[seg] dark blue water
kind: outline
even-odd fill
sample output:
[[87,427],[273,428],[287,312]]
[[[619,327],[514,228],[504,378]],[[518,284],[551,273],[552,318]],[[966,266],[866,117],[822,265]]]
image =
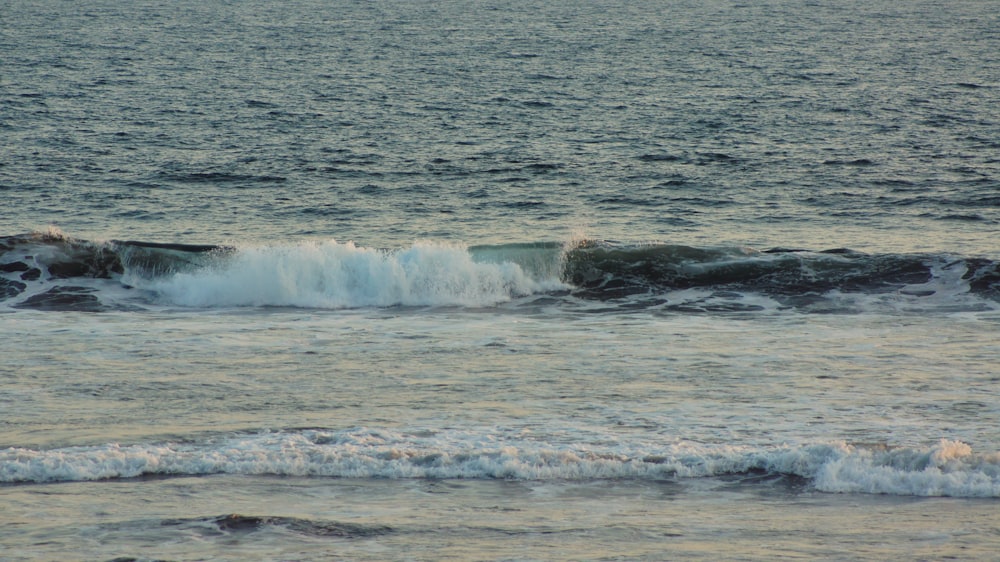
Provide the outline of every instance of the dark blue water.
[[237,3],[34,3],[11,6],[5,18],[0,104],[5,151],[0,156],[0,188],[9,209],[0,225],[8,235],[53,225],[74,236],[200,242],[318,236],[388,247],[425,237],[477,243],[564,239],[576,231],[600,239],[706,244],[732,242],[762,247],[804,244],[815,250],[843,246],[880,251],[915,248],[980,254],[990,252],[999,217],[1000,23],[991,2],[767,3],[608,2],[576,4],[511,2]]

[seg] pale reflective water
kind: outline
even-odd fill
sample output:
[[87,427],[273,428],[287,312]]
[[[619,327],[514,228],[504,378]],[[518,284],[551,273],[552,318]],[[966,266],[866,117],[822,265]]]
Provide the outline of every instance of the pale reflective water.
[[[769,317],[658,315],[647,313],[557,315],[513,309],[486,311],[396,309],[385,311],[236,310],[86,315],[24,312],[6,316],[3,326],[5,444],[63,452],[34,467],[52,476],[127,473],[129,463],[160,473],[246,472],[246,474],[1,487],[3,540],[10,560],[73,554],[85,559],[133,556],[166,559],[472,558],[563,559],[674,558],[753,559],[793,556],[858,559],[909,557],[989,558],[1000,544],[993,499],[920,499],[930,490],[920,472],[896,474],[897,484],[879,483],[877,467],[842,473],[818,485],[860,491],[869,484],[901,496],[831,495],[807,477],[752,472],[703,478],[684,478],[668,469],[634,478],[639,455],[655,470],[658,455],[704,455],[687,468],[696,475],[702,463],[739,463],[735,446],[756,455],[775,454],[774,447],[844,440],[868,447],[922,447],[943,438],[961,440],[980,455],[1000,440],[1000,408],[995,404],[997,340],[982,329],[1000,320],[987,314],[942,316],[780,315]],[[461,455],[485,455],[486,470],[519,478],[482,481]],[[467,475],[462,479],[384,479],[412,474],[445,474],[450,470]],[[124,456],[108,444],[150,443],[152,448]],[[270,518],[227,525],[227,514]],[[343,459],[324,447],[355,449],[357,456]],[[552,453],[584,460],[554,461]],[[74,459],[91,446],[87,463]]]
[[[995,522],[995,501],[831,495],[800,490],[790,483],[692,482],[624,482],[552,483],[488,481],[332,480],[216,476],[135,482],[81,483],[3,490],[5,504],[19,516],[6,516],[1,536],[7,546],[6,560],[50,558],[110,559],[118,556],[142,559],[288,560],[346,559],[351,560],[417,559],[616,560],[625,559],[762,560],[781,558],[856,560],[897,559],[991,559],[1000,541]],[[250,522],[241,527],[226,522],[231,514],[260,514],[264,497],[272,522]]]

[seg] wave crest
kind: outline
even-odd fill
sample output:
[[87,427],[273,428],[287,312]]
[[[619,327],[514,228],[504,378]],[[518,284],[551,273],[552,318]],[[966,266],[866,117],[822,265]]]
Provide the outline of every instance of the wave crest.
[[200,269],[152,279],[132,275],[125,279],[137,287],[154,291],[168,302],[188,306],[290,306],[330,308],[404,306],[490,306],[520,296],[563,287],[559,279],[540,279],[530,276],[519,264],[509,261],[477,262],[465,247],[432,243],[418,243],[407,249],[393,251],[359,247],[350,242],[325,241],[293,245],[246,248],[219,258],[209,266]]
[[690,442],[621,444],[613,447],[553,444],[495,433],[451,430],[429,436],[386,430],[356,428],[344,430],[299,430],[225,437],[198,443],[172,443],[75,447],[45,451],[16,448],[0,451],[0,482],[39,482],[95,480],[160,475],[236,474],[357,478],[433,478],[551,480],[627,479],[654,480],[769,474],[801,477],[818,491],[925,496],[1000,497],[1000,453],[980,454],[963,442],[946,440],[927,448],[851,445],[844,442],[768,447],[699,444]]
[[[372,249],[332,240],[250,246],[229,246],[128,241],[90,242],[49,232],[0,238],[0,300],[13,307],[52,310],[133,310],[133,306],[153,303],[198,307],[239,306],[290,306],[316,308],[411,306],[489,307],[528,295],[557,293],[570,308],[579,308],[581,301],[613,302],[618,310],[657,309],[672,312],[750,312],[772,309],[790,309],[808,312],[923,311],[989,311],[1000,307],[1000,261],[942,254],[867,254],[844,249],[818,251],[778,248],[762,251],[738,247],[693,247],[661,244],[629,245],[587,240],[568,243],[538,242],[482,246],[421,242],[399,249]],[[107,302],[116,288],[133,290],[126,305]]]

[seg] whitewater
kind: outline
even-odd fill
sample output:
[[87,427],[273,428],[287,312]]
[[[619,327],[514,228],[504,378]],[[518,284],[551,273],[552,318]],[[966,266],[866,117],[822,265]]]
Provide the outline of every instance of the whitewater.
[[635,450],[578,448],[541,448],[530,440],[505,439],[489,433],[467,435],[446,433],[432,439],[360,429],[334,433],[311,430],[293,434],[269,434],[231,439],[201,447],[172,443],[149,446],[118,446],[60,449],[46,453],[25,449],[10,449],[3,454],[4,482],[46,482],[139,477],[149,475],[186,475],[233,474],[311,477],[378,478],[564,480],[701,478],[758,473],[800,477],[820,491],[930,496],[997,497],[1000,492],[1000,453],[974,455],[969,444],[944,440],[927,450],[873,448],[839,443],[792,448],[752,449],[728,446],[708,447],[694,442],[668,445],[629,443]]

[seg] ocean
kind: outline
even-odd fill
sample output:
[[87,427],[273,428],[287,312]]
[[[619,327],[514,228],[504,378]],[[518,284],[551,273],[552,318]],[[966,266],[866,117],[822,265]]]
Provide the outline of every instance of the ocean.
[[1000,550],[1000,13],[993,0],[695,1],[228,1],[14,0],[0,13],[0,560],[991,560]]

